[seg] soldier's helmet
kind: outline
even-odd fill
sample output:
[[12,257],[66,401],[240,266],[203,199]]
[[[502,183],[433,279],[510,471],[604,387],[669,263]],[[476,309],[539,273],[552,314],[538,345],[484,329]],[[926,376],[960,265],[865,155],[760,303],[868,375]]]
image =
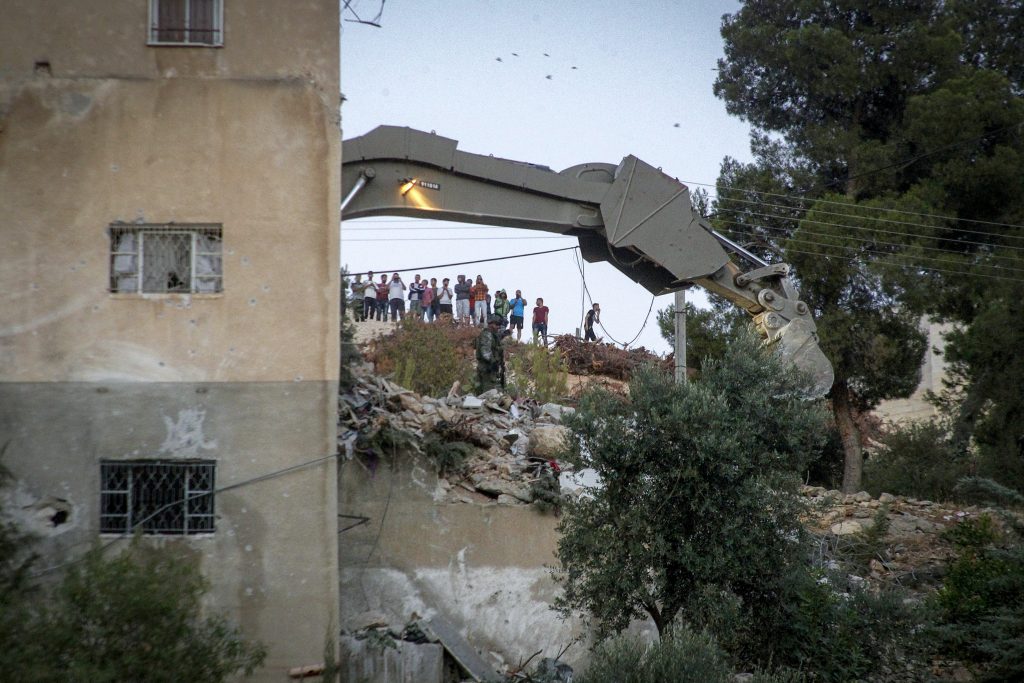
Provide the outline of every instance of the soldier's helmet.
[[491,315],[488,319],[488,324],[494,324],[501,325],[503,321],[501,316],[495,315]]

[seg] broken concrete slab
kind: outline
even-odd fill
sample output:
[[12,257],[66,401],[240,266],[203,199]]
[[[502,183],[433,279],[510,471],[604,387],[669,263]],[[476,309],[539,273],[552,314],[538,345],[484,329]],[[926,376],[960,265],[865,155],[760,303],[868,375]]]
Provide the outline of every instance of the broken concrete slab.
[[504,679],[487,664],[480,655],[460,633],[447,620],[440,616],[436,616],[431,619],[423,619],[417,622],[420,628],[428,637],[436,639],[455,660],[470,676],[473,680],[482,683],[501,683]]
[[570,433],[567,427],[559,425],[537,425],[529,435],[529,453],[534,456],[549,459],[556,458],[561,452]]

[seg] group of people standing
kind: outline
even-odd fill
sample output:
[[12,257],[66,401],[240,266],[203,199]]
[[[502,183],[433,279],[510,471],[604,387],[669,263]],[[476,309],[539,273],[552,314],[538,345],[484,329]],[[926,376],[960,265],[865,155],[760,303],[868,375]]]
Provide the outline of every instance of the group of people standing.
[[[398,273],[380,275],[377,281],[372,270],[364,281],[359,273],[350,285],[356,321],[362,320],[401,321],[408,315],[416,319],[431,322],[439,320],[460,324],[486,327],[490,318],[496,315],[500,320],[500,329],[516,333],[517,341],[521,341],[527,304],[519,289],[511,300],[503,288],[493,294],[481,275],[477,275],[474,282],[464,275],[458,275],[454,285],[445,277],[439,284],[437,278],[427,279],[417,274],[407,286]],[[539,338],[547,345],[549,310],[542,298],[537,298],[532,311],[532,330],[535,343]]]

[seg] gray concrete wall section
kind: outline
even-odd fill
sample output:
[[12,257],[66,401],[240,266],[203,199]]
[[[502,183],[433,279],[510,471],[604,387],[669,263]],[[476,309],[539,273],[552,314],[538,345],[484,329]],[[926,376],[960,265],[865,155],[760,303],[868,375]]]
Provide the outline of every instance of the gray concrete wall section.
[[[276,383],[0,383],[0,444],[6,444],[5,463],[18,483],[3,493],[5,507],[40,537],[45,566],[72,558],[96,541],[99,525],[100,459],[215,459],[217,488],[231,486],[327,455],[334,431],[322,407],[336,395],[335,382],[284,382]],[[334,458],[265,481],[244,485],[216,496],[216,533],[186,537],[164,536],[152,542],[171,544],[195,554],[213,587],[207,603],[242,625],[247,636],[261,639],[271,647],[264,678],[277,681],[286,668],[322,661],[324,640],[335,621],[337,590],[335,547],[330,541],[335,535],[336,468]],[[55,526],[51,509],[65,504],[67,518]],[[102,543],[116,537],[103,534]]]
[[[400,456],[394,469],[387,457],[372,467],[358,458],[342,463],[338,512],[370,517],[370,522],[340,534],[342,627],[355,630],[365,625],[366,612],[383,613],[392,624],[404,625],[414,613],[426,618],[439,614],[450,620],[474,647],[498,654],[510,665],[540,649],[545,657],[552,657],[584,631],[577,620],[563,621],[549,606],[559,590],[548,569],[555,561],[557,516],[541,514],[531,506],[481,505],[439,502],[437,476],[421,463]],[[586,645],[575,645],[564,658],[572,664],[585,654]]]

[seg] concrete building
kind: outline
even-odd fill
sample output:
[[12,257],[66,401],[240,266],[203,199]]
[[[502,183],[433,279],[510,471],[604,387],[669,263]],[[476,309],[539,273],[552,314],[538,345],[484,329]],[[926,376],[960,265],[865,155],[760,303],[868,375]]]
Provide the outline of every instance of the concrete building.
[[944,388],[943,381],[946,377],[946,361],[944,355],[945,342],[944,335],[954,328],[949,324],[932,323],[922,319],[921,328],[927,337],[928,347],[922,361],[920,383],[911,396],[905,399],[894,399],[883,401],[873,411],[884,421],[894,423],[929,419],[938,415],[937,408],[926,400],[929,392],[940,394]]
[[7,0],[0,30],[0,444],[17,485],[4,492],[6,507],[42,536],[45,563],[60,565],[90,546],[139,525],[158,543],[176,544],[195,555],[212,584],[210,606],[225,613],[270,648],[262,680],[284,680],[287,667],[322,662],[325,638],[334,636],[338,622],[336,419],[338,357],[339,93],[339,3],[335,0],[288,2],[266,0]]

